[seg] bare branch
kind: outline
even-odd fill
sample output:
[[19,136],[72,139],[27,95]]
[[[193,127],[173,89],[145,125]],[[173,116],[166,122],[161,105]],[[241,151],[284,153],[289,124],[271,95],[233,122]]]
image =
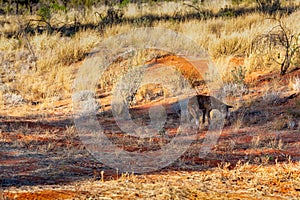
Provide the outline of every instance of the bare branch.
[[[262,34],[257,36],[253,41],[253,46],[256,46],[261,48],[265,48],[267,44],[269,55],[272,55],[273,55],[273,57],[271,56],[271,60],[276,63],[280,65],[281,73],[281,75],[284,75],[287,71],[291,65],[293,57],[299,49],[298,38],[296,37],[296,33],[293,34],[291,30],[287,28],[285,24],[281,20],[277,19],[272,19],[276,21],[277,21],[278,24],[270,29],[266,34]],[[280,54],[280,52],[284,54],[283,60],[281,61],[279,60],[280,56],[277,59],[274,57],[274,51],[279,53],[276,55],[281,55]]]

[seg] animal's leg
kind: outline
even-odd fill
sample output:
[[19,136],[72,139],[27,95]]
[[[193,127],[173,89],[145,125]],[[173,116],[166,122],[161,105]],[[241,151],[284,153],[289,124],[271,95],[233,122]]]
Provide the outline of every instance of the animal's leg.
[[207,113],[208,123],[209,125],[211,120],[210,119],[210,114],[211,110],[208,110]]
[[190,106],[192,107],[189,107],[189,122],[196,123],[196,126],[199,126],[199,114],[198,109],[197,111],[194,107]]
[[206,109],[204,109],[202,113],[202,123],[204,124],[205,123],[205,119]]
[[226,109],[225,116],[226,121],[229,117],[229,114],[227,110]]
[[225,110],[225,119],[228,120],[229,118],[229,109],[227,105],[224,110]]

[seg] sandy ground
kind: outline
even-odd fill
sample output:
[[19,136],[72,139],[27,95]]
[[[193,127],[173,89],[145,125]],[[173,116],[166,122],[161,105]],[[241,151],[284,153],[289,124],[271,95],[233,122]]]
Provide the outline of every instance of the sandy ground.
[[[162,169],[144,174],[126,173],[110,168],[93,157],[81,140],[74,124],[74,118],[71,111],[71,100],[57,101],[53,110],[34,112],[34,105],[27,109],[11,107],[0,112],[0,199],[84,199],[88,198],[105,199],[195,199],[239,199],[243,198],[252,199],[272,198],[277,199],[287,198],[296,199],[300,197],[299,162],[300,155],[299,118],[299,94],[287,99],[292,93],[288,92],[282,93],[279,101],[273,105],[267,104],[260,98],[264,83],[269,80],[266,76],[261,75],[255,78],[256,82],[249,93],[242,97],[243,104],[236,105],[217,142],[204,158],[199,158],[199,152],[206,137],[208,126],[204,125],[195,135],[176,135],[181,121],[171,108],[173,100],[160,99],[134,106],[130,111],[133,120],[140,125],[150,124],[149,107],[158,104],[165,106],[167,113],[167,121],[164,127],[164,133],[156,135],[150,138],[137,138],[125,133],[118,127],[109,107],[102,113],[97,114],[97,120],[104,128],[104,132],[108,139],[127,152],[146,152],[159,150],[162,146],[170,143],[174,137],[179,137],[182,141],[191,142],[189,148],[176,160]],[[281,79],[280,83],[284,88],[286,79]],[[231,98],[229,102],[236,102],[237,98]],[[109,102],[109,96],[101,102]],[[247,104],[250,98],[252,103]],[[296,71],[293,75],[300,74]]]

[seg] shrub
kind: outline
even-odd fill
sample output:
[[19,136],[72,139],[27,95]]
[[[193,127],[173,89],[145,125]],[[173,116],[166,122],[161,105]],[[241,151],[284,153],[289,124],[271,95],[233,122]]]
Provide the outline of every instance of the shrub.
[[238,84],[242,84],[244,83],[247,70],[242,66],[238,66],[236,67],[232,70],[231,71],[232,76],[233,80],[233,82]]
[[86,90],[75,93],[72,97],[75,108],[77,108],[80,113],[84,115],[97,113],[101,106],[95,99],[95,93],[87,90]]
[[277,104],[280,100],[280,92],[273,91],[269,91],[265,93],[262,98],[263,98],[263,100],[267,103],[272,105]]
[[231,96],[236,97],[243,95],[248,94],[249,91],[247,86],[243,84],[231,83],[227,84],[225,84],[222,89],[222,92],[226,95],[227,95]]
[[24,101],[23,97],[21,95],[17,95],[17,94],[12,93],[10,94],[5,94],[3,95],[4,101],[7,104],[13,105],[17,105],[23,103]]
[[270,30],[265,34],[262,34],[257,37],[254,41],[254,46],[265,49],[267,46],[268,52],[268,54],[271,55],[272,60],[280,65],[280,74],[282,75],[286,74],[287,71],[290,67],[294,58],[297,54],[300,48],[300,33],[294,33],[280,20],[274,19],[272,19],[277,21],[279,23]]
[[300,92],[300,79],[298,76],[297,79],[296,77],[292,86],[294,91],[299,92]]

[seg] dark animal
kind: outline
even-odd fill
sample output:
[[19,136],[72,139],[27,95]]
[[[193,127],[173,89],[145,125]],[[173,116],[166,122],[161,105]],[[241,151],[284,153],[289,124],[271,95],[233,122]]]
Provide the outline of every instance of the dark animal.
[[214,109],[216,109],[225,114],[225,118],[228,119],[229,115],[229,108],[234,108],[231,106],[226,104],[214,97],[210,96],[200,95],[196,95],[189,100],[188,105],[188,110],[190,114],[196,121],[197,122],[199,118],[200,109],[202,112],[202,123],[205,123],[205,116],[207,116],[208,120],[209,125],[210,123],[210,112]]

